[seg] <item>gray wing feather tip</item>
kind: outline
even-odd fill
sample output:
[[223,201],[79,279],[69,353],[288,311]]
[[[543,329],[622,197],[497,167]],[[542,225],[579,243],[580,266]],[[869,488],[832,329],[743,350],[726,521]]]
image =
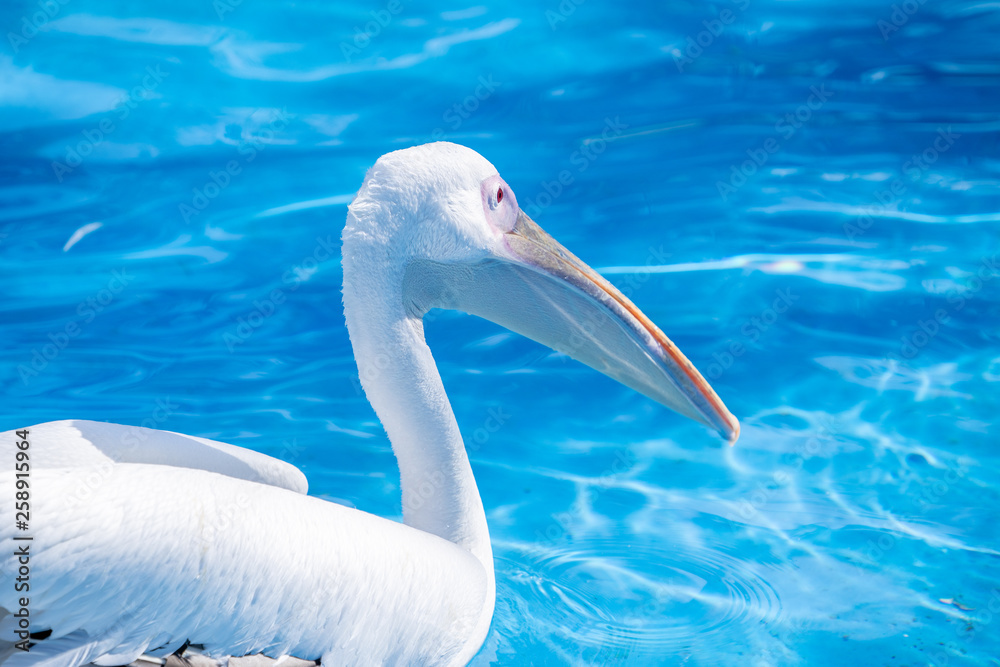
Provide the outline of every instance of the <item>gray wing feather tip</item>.
[[[315,667],[321,663],[316,661],[304,660],[288,656],[276,659],[263,655],[256,655],[223,659],[215,659],[198,653],[187,652],[183,655],[176,654],[161,658],[143,656],[131,663],[126,667],[154,667],[158,666],[169,667]],[[95,667],[90,665],[85,667]]]

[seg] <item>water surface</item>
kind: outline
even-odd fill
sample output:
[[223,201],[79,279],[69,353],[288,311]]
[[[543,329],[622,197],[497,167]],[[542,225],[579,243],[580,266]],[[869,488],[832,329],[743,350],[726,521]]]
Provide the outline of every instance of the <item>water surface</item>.
[[485,322],[455,313],[436,313],[426,330],[470,451],[494,539],[499,594],[493,628],[474,664],[783,665],[988,665],[1000,652],[1000,560],[997,552],[1000,277],[999,13],[989,2],[845,2],[491,3],[485,4],[178,1],[163,5],[72,0],[6,3],[0,13],[0,288],[2,429],[68,417],[147,425],[224,440],[285,459],[306,471],[313,494],[393,518],[399,515],[398,472],[384,433],[360,391],[341,309],[339,239],[347,204],[374,159],[390,150],[441,138],[472,146],[495,164],[533,217],[571,250],[622,287],[710,379],[744,427],[736,447],[589,369]]

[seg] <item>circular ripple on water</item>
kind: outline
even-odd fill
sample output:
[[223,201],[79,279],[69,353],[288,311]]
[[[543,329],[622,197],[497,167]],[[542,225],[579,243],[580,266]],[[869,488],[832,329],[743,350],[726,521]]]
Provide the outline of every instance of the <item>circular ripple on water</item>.
[[[769,566],[739,559],[726,551],[726,546],[682,544],[664,547],[609,541],[593,541],[582,544],[571,544],[498,554],[498,621],[518,631],[541,635],[557,642],[563,649],[586,657],[619,658],[680,653],[699,647],[738,643],[745,634],[737,629],[776,622],[781,613],[781,602],[774,588],[765,579]],[[527,614],[531,621],[512,617]]]

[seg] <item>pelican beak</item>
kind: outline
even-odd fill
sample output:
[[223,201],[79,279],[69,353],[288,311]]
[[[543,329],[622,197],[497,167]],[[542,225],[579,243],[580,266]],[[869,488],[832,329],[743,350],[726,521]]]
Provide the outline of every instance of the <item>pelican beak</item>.
[[719,432],[731,444],[738,440],[740,424],[697,370],[668,337],[614,286],[557,242],[521,211],[513,228],[503,236],[506,252],[472,267],[426,263],[410,267],[408,284],[421,286],[410,291],[411,302],[421,311],[429,307],[455,308],[485,318],[561,352],[613,378],[660,403]]

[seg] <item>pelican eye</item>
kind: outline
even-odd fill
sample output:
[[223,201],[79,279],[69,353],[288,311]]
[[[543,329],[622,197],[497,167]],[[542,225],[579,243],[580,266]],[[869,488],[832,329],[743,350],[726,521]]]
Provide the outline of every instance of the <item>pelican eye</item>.
[[498,204],[503,200],[503,192],[502,188],[498,188],[498,190],[496,196],[496,200]]

